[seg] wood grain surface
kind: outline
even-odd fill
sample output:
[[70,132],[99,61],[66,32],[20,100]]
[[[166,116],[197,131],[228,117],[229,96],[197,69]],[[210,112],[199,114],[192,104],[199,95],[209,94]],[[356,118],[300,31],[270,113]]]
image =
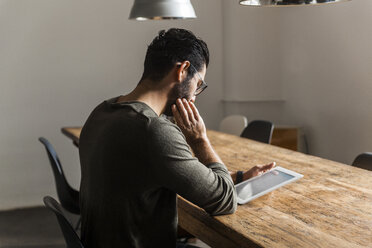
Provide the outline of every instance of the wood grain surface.
[[[209,130],[208,135],[213,146],[230,171],[247,169],[256,164],[262,164],[274,161],[280,166],[295,171],[304,175],[302,179],[287,185],[244,205],[239,206],[235,214],[212,217],[198,207],[179,197],[179,224],[186,230],[213,247],[348,247],[372,247],[372,172],[347,165],[274,146],[261,143],[231,135]],[[64,128],[63,133],[77,142],[80,132],[80,128]]]

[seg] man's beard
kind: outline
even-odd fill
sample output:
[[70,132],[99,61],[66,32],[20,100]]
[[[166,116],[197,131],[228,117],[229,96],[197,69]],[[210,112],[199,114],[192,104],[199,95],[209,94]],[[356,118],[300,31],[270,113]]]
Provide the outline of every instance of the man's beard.
[[163,114],[167,116],[173,116],[172,110],[171,107],[174,104],[176,104],[176,100],[179,98],[184,98],[188,100],[190,100],[191,99],[190,86],[191,79],[185,79],[185,80],[175,86],[169,94],[168,97],[167,106],[166,104],[165,110]]

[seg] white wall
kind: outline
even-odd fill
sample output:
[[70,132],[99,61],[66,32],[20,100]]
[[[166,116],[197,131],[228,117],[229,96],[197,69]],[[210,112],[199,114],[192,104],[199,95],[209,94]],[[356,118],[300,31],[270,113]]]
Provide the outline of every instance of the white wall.
[[300,8],[295,11],[288,8],[282,9],[281,24],[281,58],[282,82],[284,91],[286,119],[292,123],[304,126],[308,139],[311,153],[323,157],[350,164],[359,152],[372,151],[372,42],[372,0],[355,0],[350,2],[331,5]]
[[224,17],[223,28],[224,40],[223,44],[224,60],[224,94],[223,98],[224,106],[224,115],[235,114],[242,114],[247,116],[249,121],[256,119],[266,119],[271,120],[277,123],[282,121],[283,113],[283,101],[280,61],[281,57],[279,46],[281,31],[279,27],[281,12],[276,8],[267,8],[247,7],[239,5],[237,1],[223,1]]
[[78,188],[80,173],[78,151],[60,131],[60,127],[72,125],[79,126],[83,124],[91,110],[99,103],[107,98],[126,93],[136,85],[143,70],[143,62],[147,46],[159,30],[174,27],[183,27],[191,30],[207,42],[211,52],[211,62],[206,79],[209,84],[208,90],[197,100],[201,113],[207,113],[205,120],[210,127],[216,127],[221,118],[222,76],[222,15],[221,2],[213,0],[192,1],[199,18],[195,20],[178,21],[138,22],[127,20],[133,1],[111,0],[106,1],[90,0],[75,1],[41,0],[0,0],[0,111],[1,115],[0,138],[0,209],[5,209],[24,206],[41,205],[43,195],[55,195],[55,188],[51,170],[45,151],[36,138],[43,136],[51,141],[60,157],[68,180],[74,187]]
[[277,44],[280,40],[280,30],[275,27],[280,20],[280,12],[275,8],[267,8],[245,7],[238,4],[238,1],[223,1],[224,13],[224,24],[223,28],[224,36],[224,77],[225,83],[224,87],[225,91],[224,98],[228,100],[242,101],[246,100],[251,101],[277,100],[282,98],[281,94],[280,69],[279,67],[280,63],[280,51]]
[[[239,113],[245,115],[250,119],[268,119],[277,124],[298,125],[303,127],[308,140],[310,153],[323,157],[350,164],[357,154],[367,151],[372,151],[372,110],[372,27],[372,0],[354,0],[350,2],[317,6],[270,8],[254,8],[237,6],[232,0],[223,3],[226,10],[224,22],[224,50],[226,59],[224,65],[226,69],[224,78],[226,93],[225,98],[238,98],[225,102],[224,115]],[[240,95],[235,93],[228,95],[233,90],[242,89]]]

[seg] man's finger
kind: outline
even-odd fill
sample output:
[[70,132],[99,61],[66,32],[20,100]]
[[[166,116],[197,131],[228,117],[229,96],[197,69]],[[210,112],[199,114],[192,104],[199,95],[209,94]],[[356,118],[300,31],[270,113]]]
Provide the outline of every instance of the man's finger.
[[182,117],[181,117],[176,105],[174,103],[172,106],[172,112],[177,125],[183,125],[183,122]]
[[181,117],[183,121],[184,126],[189,127],[190,127],[190,123],[189,121],[187,112],[183,105],[182,101],[180,100],[182,99],[177,99],[176,104],[177,104],[178,112],[179,112]]
[[260,172],[261,171],[265,172],[273,168],[274,166],[275,168],[276,162],[272,162],[272,163],[264,165],[260,168]]
[[196,107],[193,102],[190,102],[190,107],[193,112],[195,120],[199,121],[197,120],[199,120],[199,116],[200,116],[198,111]]
[[189,104],[189,102],[185,99],[183,99],[183,104],[185,109],[186,109],[188,116],[190,122],[194,123],[196,122],[194,117],[193,112],[190,107]]

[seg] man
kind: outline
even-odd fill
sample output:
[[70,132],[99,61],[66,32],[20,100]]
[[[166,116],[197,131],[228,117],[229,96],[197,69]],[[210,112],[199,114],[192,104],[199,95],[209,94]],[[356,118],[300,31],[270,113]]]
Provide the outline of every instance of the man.
[[[237,206],[233,180],[228,171],[212,147],[206,134],[206,130],[203,120],[194,104],[196,98],[206,87],[204,79],[209,61],[209,52],[205,42],[197,38],[189,31],[181,29],[171,29],[166,32],[162,30],[148,47],[144,65],[144,73],[137,87],[129,94],[113,98],[98,105],[88,118],[81,133],[79,148],[82,171],[80,194],[82,221],[82,242],[89,248],[102,247],[176,247],[177,217],[176,193],[199,206],[212,215],[233,213]],[[256,175],[273,167],[273,163],[265,166],[257,166],[243,174],[243,180]],[[173,115],[177,126],[159,115]]]

